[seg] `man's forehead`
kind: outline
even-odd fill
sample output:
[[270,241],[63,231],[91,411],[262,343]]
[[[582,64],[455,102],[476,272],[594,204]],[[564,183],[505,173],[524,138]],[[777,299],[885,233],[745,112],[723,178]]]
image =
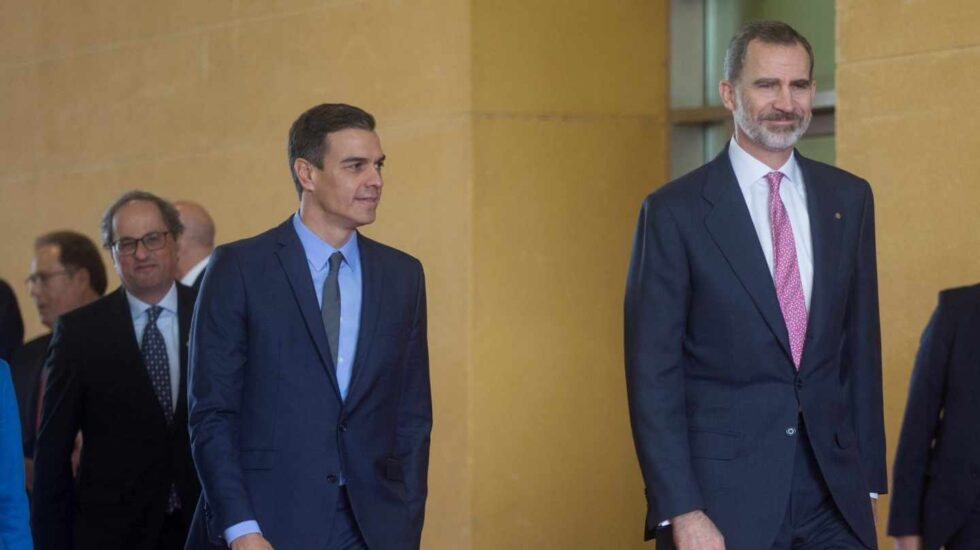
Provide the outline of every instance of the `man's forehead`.
[[57,244],[45,244],[35,248],[34,259],[34,263],[40,265],[60,265],[60,246]]
[[113,225],[117,230],[123,226],[137,226],[142,227],[156,225],[163,226],[164,222],[162,214],[155,204],[149,201],[135,200],[122,205],[115,213],[113,217]]
[[801,65],[800,69],[808,73],[810,60],[807,51],[801,43],[783,44],[769,43],[756,39],[750,42],[746,51],[745,64],[747,68],[761,69],[766,68],[784,67],[797,64]]
[[328,154],[332,151],[338,151],[361,150],[376,147],[380,150],[380,139],[375,131],[357,128],[347,128],[329,133],[324,138]]

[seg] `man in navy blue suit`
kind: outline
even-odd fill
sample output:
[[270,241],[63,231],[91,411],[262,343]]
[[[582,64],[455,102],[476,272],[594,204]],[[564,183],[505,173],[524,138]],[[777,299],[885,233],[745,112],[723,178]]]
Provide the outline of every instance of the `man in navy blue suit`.
[[658,548],[751,550],[780,549],[876,548],[873,498],[886,489],[873,205],[870,187],[864,180],[836,168],[804,158],[793,147],[809,124],[814,93],[812,50],[805,38],[783,22],[760,21],[747,24],[733,39],[726,54],[725,79],[719,86],[724,105],[733,113],[735,132],[727,147],[713,161],[657,190],[644,200],[636,233],[625,298],[625,348],[630,417],[647,496],[646,538],[656,538]]
[[229,547],[236,549],[301,548],[352,549],[413,549],[419,547],[427,492],[427,468],[432,417],[428,364],[423,266],[415,258],[363,236],[356,229],[374,221],[383,186],[381,171],[385,159],[371,114],[345,104],[323,104],[306,111],[291,125],[288,145],[289,161],[300,202],[298,211],[273,230],[216,249],[202,285],[192,333],[189,415],[192,451],[203,489],[187,544],[188,549]]
[[908,399],[893,468],[893,486],[888,525],[889,534],[895,537],[895,550],[963,550],[980,548],[980,439],[977,428],[980,410],[977,392],[980,388],[980,297],[980,285],[945,290],[940,293],[937,307],[924,331],[910,381]]

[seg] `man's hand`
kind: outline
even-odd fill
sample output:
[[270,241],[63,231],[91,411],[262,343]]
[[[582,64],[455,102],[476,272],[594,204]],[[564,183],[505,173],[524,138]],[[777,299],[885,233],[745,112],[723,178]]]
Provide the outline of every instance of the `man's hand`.
[[24,459],[25,473],[25,483],[26,489],[29,493],[33,493],[33,460],[25,457]]
[[80,463],[80,457],[83,441],[82,433],[79,431],[76,436],[71,456],[72,473],[73,477],[77,477],[78,470]]
[[918,535],[909,535],[907,536],[903,536],[895,537],[895,550],[922,550],[922,538]]
[[260,533],[250,533],[236,538],[231,542],[231,550],[273,550],[272,546]]
[[724,538],[718,529],[703,511],[697,510],[671,518],[674,542],[678,550],[725,550]]

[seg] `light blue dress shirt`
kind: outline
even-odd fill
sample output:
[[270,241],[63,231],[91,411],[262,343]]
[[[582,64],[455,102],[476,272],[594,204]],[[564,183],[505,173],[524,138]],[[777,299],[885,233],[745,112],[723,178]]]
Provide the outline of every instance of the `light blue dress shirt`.
[[140,300],[127,291],[126,295],[130,308],[137,344],[142,345],[143,332],[148,322],[148,309],[153,305],[160,305],[163,309],[156,323],[164,339],[168,359],[171,394],[171,407],[175,409],[178,398],[180,378],[180,370],[179,325],[177,313],[177,306],[178,302],[176,284],[174,284],[158,304],[149,304]]
[[[317,309],[321,308],[324,283],[329,273],[329,257],[339,250],[344,258],[338,273],[338,282],[340,290],[341,312],[336,371],[336,376],[342,400],[346,399],[352,375],[359,331],[362,296],[362,272],[356,231],[338,250],[322,240],[303,223],[297,212],[292,219],[293,226],[303,247],[317,300]],[[235,538],[252,533],[262,533],[256,520],[249,520],[233,525],[225,530],[225,540],[230,544]],[[344,484],[343,475],[340,484]]]

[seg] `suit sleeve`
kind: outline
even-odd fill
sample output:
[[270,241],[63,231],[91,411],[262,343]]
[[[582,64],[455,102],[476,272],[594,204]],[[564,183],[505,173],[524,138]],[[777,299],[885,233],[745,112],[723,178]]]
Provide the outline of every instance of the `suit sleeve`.
[[72,547],[72,535],[74,496],[71,456],[76,436],[81,424],[82,387],[79,378],[80,365],[76,355],[80,350],[80,341],[74,333],[79,329],[62,318],[56,324],[45,366],[50,369],[43,395],[43,407],[40,431],[35,446],[33,504],[32,521],[36,546],[39,550],[50,549],[67,549]]
[[427,337],[427,315],[424,276],[421,265],[418,265],[418,283],[414,318],[405,356],[405,374],[397,424],[397,440],[399,457],[404,468],[412,525],[417,526],[416,543],[420,541],[427,490],[427,476],[432,414]]
[[226,528],[243,521],[255,519],[240,462],[239,430],[248,342],[245,285],[237,258],[230,249],[220,248],[215,251],[197,302],[191,328],[188,399],[191,450],[205,497],[205,518],[212,542],[217,542]]
[[894,464],[893,494],[890,503],[888,534],[894,536],[921,534],[921,507],[931,449],[939,424],[946,384],[947,369],[955,328],[951,322],[948,307],[940,297],[939,303],[924,331],[911,377],[908,397]]
[[659,523],[674,516],[704,507],[701,491],[691,464],[685,401],[685,377],[682,353],[690,291],[688,259],[674,215],[666,206],[657,204],[652,196],[644,203],[637,226],[626,288],[625,305],[625,363],[630,418],[635,445],[645,483],[648,503],[647,529],[649,538]]
[[874,204],[871,190],[865,181],[865,194],[856,257],[855,270],[852,276],[844,322],[844,340],[842,350],[842,366],[851,406],[853,426],[857,436],[862,465],[869,491],[880,494],[887,494],[887,479],[885,453],[885,437],[883,407],[879,308],[876,257]]

